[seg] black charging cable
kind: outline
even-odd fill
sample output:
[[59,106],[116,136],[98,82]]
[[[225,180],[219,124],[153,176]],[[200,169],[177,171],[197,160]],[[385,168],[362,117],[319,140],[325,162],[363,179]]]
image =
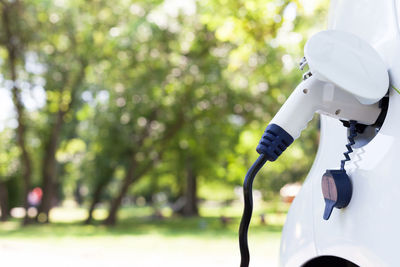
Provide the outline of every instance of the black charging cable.
[[248,245],[248,231],[253,209],[252,187],[255,176],[267,161],[275,161],[281,154],[294,140],[291,135],[286,132],[283,128],[275,124],[269,124],[267,127],[256,149],[260,155],[248,171],[243,184],[244,204],[244,208],[239,230],[239,242],[241,257],[241,267],[249,267],[250,257]]
[[248,238],[247,238],[250,221],[252,216],[253,206],[252,187],[254,179],[259,170],[262,168],[267,161],[267,155],[261,154],[248,171],[245,177],[243,186],[244,202],[244,209],[239,229],[239,241],[241,257],[241,267],[247,267],[249,264],[250,258],[248,246]]

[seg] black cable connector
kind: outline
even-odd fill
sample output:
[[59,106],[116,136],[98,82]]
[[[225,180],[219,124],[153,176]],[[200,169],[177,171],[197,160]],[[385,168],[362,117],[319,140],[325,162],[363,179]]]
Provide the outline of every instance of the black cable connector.
[[257,153],[266,155],[269,161],[275,161],[290,144],[294,141],[293,137],[282,128],[278,125],[274,124],[269,124],[266,129],[256,149]]
[[252,186],[255,177],[258,172],[264,165],[268,161],[275,161],[290,144],[294,141],[293,137],[277,124],[269,124],[267,127],[256,149],[260,155],[248,171],[245,177],[243,186],[244,202],[244,209],[239,229],[239,241],[241,257],[241,267],[249,267],[250,257],[248,246],[248,231],[252,214],[253,208]]

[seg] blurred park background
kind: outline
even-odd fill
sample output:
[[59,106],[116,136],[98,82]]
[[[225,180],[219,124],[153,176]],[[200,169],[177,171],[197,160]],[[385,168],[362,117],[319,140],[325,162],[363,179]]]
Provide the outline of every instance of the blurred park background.
[[[297,68],[306,41],[310,35],[326,27],[328,1],[307,0],[129,0],[0,0],[0,257],[0,263],[5,266],[225,266],[236,266],[239,262],[237,231],[242,210],[241,185],[247,169],[257,157],[255,149],[266,125],[301,79],[302,74]],[[292,197],[311,166],[318,145],[318,122],[315,118],[301,136],[280,159],[260,173],[255,182],[255,211],[249,232],[253,266],[272,266],[277,264],[280,234]]]

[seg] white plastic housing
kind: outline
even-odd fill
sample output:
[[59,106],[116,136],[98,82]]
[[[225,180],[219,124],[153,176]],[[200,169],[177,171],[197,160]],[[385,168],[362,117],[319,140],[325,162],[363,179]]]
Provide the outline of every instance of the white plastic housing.
[[307,127],[308,122],[312,119],[315,113],[325,114],[335,118],[348,121],[353,120],[363,124],[370,125],[375,123],[381,111],[378,103],[367,105],[361,104],[355,96],[331,83],[318,80],[314,75],[299,84],[278,112],[270,122],[279,125],[295,139],[299,137],[303,129]]
[[311,37],[304,49],[305,56],[312,76],[308,78],[297,87],[276,115],[271,122],[280,126],[296,140],[316,112],[347,121],[354,120],[363,124],[370,125],[375,123],[381,111],[377,102],[385,96],[389,85],[389,79],[386,65],[374,48],[367,42],[355,35],[344,31],[330,30],[320,32]]
[[374,48],[364,40],[353,34],[344,31],[332,30],[326,30],[313,35],[307,42],[304,48],[304,54],[310,69],[314,76],[320,80],[330,82],[355,96],[362,104],[373,104],[380,100],[387,92],[389,79],[386,65]]

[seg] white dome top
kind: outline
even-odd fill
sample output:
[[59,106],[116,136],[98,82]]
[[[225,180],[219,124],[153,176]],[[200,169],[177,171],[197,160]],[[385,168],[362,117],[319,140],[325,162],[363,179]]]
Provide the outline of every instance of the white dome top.
[[389,85],[389,80],[387,68],[378,53],[365,41],[353,34],[341,31],[331,30],[326,30],[318,33],[312,36],[305,45],[304,52],[307,62],[312,73],[317,78],[330,82],[354,95],[363,104],[373,104],[380,100],[387,92]]

